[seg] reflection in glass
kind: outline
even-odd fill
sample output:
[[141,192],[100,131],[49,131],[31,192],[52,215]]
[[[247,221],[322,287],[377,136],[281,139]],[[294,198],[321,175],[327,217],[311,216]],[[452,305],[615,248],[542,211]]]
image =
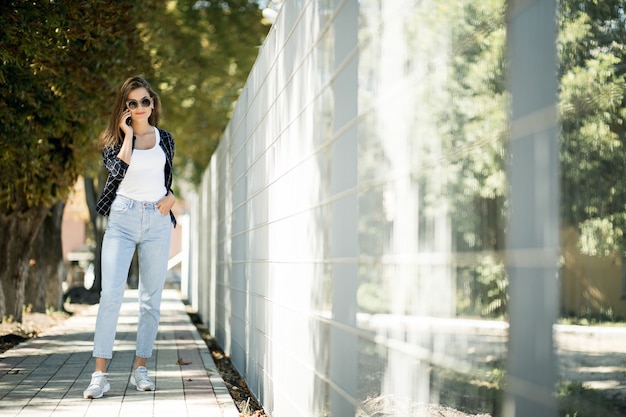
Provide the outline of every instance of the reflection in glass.
[[371,332],[371,340],[360,343],[360,398],[364,416],[391,411],[397,415],[423,415],[447,408],[498,415],[506,354],[506,323],[507,283],[502,256],[505,215],[504,143],[506,134],[507,95],[504,89],[503,59],[505,38],[504,1],[398,2],[362,1],[360,10],[359,101],[359,151],[360,267],[358,298],[360,328]]
[[626,214],[625,113],[624,96],[626,92],[624,46],[626,42],[624,1],[591,2],[567,0],[559,2],[558,21],[559,80],[560,84],[559,102],[561,170],[561,251],[560,266],[561,288],[561,322],[555,329],[560,371],[559,397],[563,414],[616,416],[626,414],[626,382],[624,362],[626,355],[626,329],[622,326],[626,316],[626,238],[624,234]]

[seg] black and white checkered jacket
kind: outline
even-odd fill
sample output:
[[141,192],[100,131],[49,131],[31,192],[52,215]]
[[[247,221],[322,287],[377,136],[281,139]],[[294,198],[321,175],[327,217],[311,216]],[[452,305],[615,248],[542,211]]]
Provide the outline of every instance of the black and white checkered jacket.
[[[96,207],[96,211],[100,214],[105,216],[109,215],[112,203],[116,196],[117,190],[127,171],[129,165],[117,157],[121,148],[121,143],[102,150],[103,161],[108,172],[108,175],[103,192],[98,201]],[[160,135],[160,145],[164,152],[166,157],[166,162],[164,167],[165,179],[165,187],[168,192],[172,192],[172,169],[175,144],[172,135],[168,132],[162,129],[158,128]],[[176,227],[176,220],[174,214],[170,211],[171,222]],[[134,148],[135,137],[133,137],[133,150]]]

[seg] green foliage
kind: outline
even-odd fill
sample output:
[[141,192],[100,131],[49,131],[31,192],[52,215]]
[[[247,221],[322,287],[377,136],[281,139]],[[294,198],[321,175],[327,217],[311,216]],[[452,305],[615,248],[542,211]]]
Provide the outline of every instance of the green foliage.
[[454,155],[450,159],[455,165],[449,167],[448,194],[453,197],[450,207],[455,250],[462,255],[457,270],[457,314],[478,317],[501,318],[506,314],[508,283],[503,260],[493,254],[504,249],[504,234],[507,208],[506,153],[508,94],[506,90],[505,72],[506,31],[505,18],[505,2],[501,0],[491,0],[478,2],[461,2],[458,9],[458,17],[453,25],[453,48],[449,95],[452,99],[442,118],[440,125],[450,130],[443,137],[447,138],[444,144],[447,153]]
[[623,231],[626,215],[626,188],[623,183],[626,176],[625,145],[626,141],[624,97],[626,93],[624,54],[626,35],[624,27],[624,1],[567,1],[559,2],[559,36],[558,41],[560,82],[559,111],[561,129],[562,205],[562,217],[565,223],[577,226],[581,234],[580,247],[582,253],[595,256],[624,256],[626,242]]
[[616,314],[614,310],[610,307],[605,308],[601,307],[598,309],[594,309],[588,308],[581,311],[574,312],[564,315],[559,319],[559,323],[564,324],[587,326],[611,326],[622,327],[625,325],[623,316]]
[[3,147],[0,151],[0,168],[3,173],[0,186],[0,212],[20,211],[27,207],[50,206],[58,199],[63,199],[79,174],[95,175],[100,157],[95,141],[106,122],[114,96],[120,83],[130,75],[143,74],[162,92],[165,113],[164,122],[176,134],[178,173],[187,172],[197,181],[216,146],[267,29],[262,23],[257,3],[240,0],[213,2],[177,1],[163,2],[147,0],[135,2],[77,1],[70,0],[34,2],[15,0],[0,4],[0,63],[0,135]]
[[579,246],[582,253],[591,256],[611,256],[609,255],[621,252],[621,245],[623,241],[623,215],[621,215],[622,219],[617,220],[617,216],[609,215],[608,217],[592,218],[586,219],[580,222],[579,226],[580,230],[580,235]]
[[232,111],[258,53],[258,49],[269,28],[262,23],[261,13],[256,2],[245,0],[232,0],[203,2],[181,0],[167,2],[165,7],[160,7],[148,14],[141,25],[145,47],[150,56],[155,72],[153,86],[160,90],[164,111],[162,125],[174,134],[177,147],[176,159],[177,175],[195,183],[199,182],[231,116]]
[[[626,238],[623,231],[626,226],[626,149],[625,108],[626,86],[624,56],[626,44],[625,3],[620,0],[561,0],[559,4],[558,71],[560,86],[558,107],[560,131],[561,183],[561,206],[563,223],[577,227],[581,237],[579,243],[581,252],[589,256],[626,256]],[[449,93],[456,99],[440,125],[449,126],[449,151],[462,156],[462,163],[449,169],[457,176],[449,179],[450,194],[456,197],[452,207],[453,229],[457,232],[456,249],[461,252],[502,250],[506,215],[505,145],[508,98],[505,91],[504,28],[503,2],[495,0],[483,2],[469,2],[459,14],[463,19],[454,27],[455,45],[452,79],[456,82]],[[501,311],[499,302],[506,312],[506,298],[501,297],[501,291],[506,291],[504,272],[493,268],[484,269],[479,260],[460,269],[459,280],[465,287],[459,289],[459,310],[470,315]],[[463,303],[466,296],[474,297],[480,293],[476,301]]]
[[[179,180],[183,173],[196,182],[204,170],[226,124],[232,107],[267,29],[262,23],[256,2],[244,0],[227,0],[216,2],[142,0],[138,1],[74,0],[10,0],[0,3],[0,138],[0,219],[11,225],[22,225],[21,229],[5,230],[6,237],[0,244],[2,256],[14,260],[0,272],[0,289],[8,300],[22,300],[24,276],[32,241],[37,233],[46,210],[65,197],[80,175],[96,179],[103,170],[97,139],[106,124],[115,96],[122,82],[130,76],[143,75],[162,94],[166,127],[175,134],[177,142],[176,173]],[[60,246],[60,235],[46,234],[46,245]],[[88,203],[95,203],[95,187],[89,187]],[[5,306],[0,304],[0,314],[4,314]],[[13,242],[22,242],[19,248]]]
[[499,0],[483,2],[468,2],[463,5],[462,19],[454,28],[454,43],[455,47],[450,94],[454,99],[443,122],[450,127],[450,141],[446,143],[450,153],[454,153],[460,163],[449,171],[456,177],[450,179],[450,194],[455,197],[452,215],[455,224],[453,229],[457,231],[457,250],[485,250],[502,248],[505,208],[504,200],[506,193],[505,156],[505,142],[507,127],[508,96],[505,90],[505,68],[504,63],[505,45],[504,2]]
[[150,69],[142,55],[136,53],[139,40],[134,19],[143,9],[134,2],[42,1],[27,1],[13,0],[0,5],[0,74],[0,134],[2,145],[0,152],[0,213],[19,212],[32,207],[47,207],[66,196],[78,175],[96,167],[100,155],[95,146],[97,135],[103,126],[116,85],[128,74]]
[[484,257],[474,265],[457,269],[457,314],[464,316],[499,319],[506,317],[508,301],[508,279],[503,261],[492,257]]
[[595,390],[585,388],[581,382],[571,382],[561,381],[557,388],[556,395],[559,401],[559,416],[564,417],[593,417],[597,416],[608,417],[614,417],[623,416],[626,409],[623,402],[617,398],[612,399]]

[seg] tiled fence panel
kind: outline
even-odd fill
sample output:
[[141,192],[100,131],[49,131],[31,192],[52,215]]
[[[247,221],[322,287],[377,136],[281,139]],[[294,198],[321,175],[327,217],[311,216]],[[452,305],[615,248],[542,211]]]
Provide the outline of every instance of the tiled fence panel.
[[[549,395],[535,396],[534,392],[551,392],[554,382],[550,331],[557,302],[553,284],[558,219],[554,215],[557,206],[554,99],[554,3],[550,1],[510,1],[507,15],[503,1],[420,0],[290,0],[285,3],[258,56],[221,143],[208,168],[191,219],[190,298],[268,413],[275,417],[425,415],[450,408],[481,411],[497,415],[551,416],[555,406]],[[488,84],[490,74],[472,57],[495,43],[494,52],[506,51],[515,64],[539,59],[546,67],[512,74],[511,95]],[[494,386],[509,362],[509,393],[503,397]],[[524,130],[523,117],[543,113],[542,124]],[[546,29],[533,32],[532,44],[521,35],[542,24]],[[507,266],[512,279],[509,308],[507,301]],[[511,149],[514,164],[509,164],[504,149]],[[520,357],[507,362],[507,352]],[[507,29],[511,35],[505,49]]]

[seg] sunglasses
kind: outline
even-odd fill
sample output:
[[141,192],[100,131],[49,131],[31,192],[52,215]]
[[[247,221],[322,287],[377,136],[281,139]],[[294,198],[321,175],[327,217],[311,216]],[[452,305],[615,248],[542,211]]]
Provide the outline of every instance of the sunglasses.
[[151,106],[152,102],[152,98],[150,97],[145,97],[138,102],[137,100],[130,100],[126,101],[126,106],[127,104],[128,109],[133,110],[137,109],[141,103],[141,107],[146,108]]

